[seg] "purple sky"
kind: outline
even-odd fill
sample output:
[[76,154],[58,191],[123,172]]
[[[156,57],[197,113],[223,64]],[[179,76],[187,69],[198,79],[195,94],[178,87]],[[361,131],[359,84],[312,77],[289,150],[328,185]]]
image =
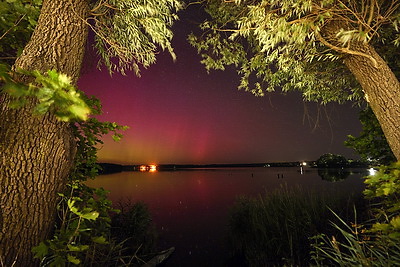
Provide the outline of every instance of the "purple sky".
[[[255,97],[251,93],[237,90],[238,77],[235,71],[213,71],[207,74],[195,50],[185,40],[191,26],[185,17],[174,26],[175,37],[173,42],[178,59],[175,64],[167,53],[160,53],[156,64],[141,72],[142,78],[137,78],[132,72],[125,76],[114,74],[111,78],[107,71],[101,71],[89,67],[79,81],[79,88],[91,95],[95,95],[102,101],[104,114],[99,119],[117,122],[131,127],[124,134],[124,139],[116,144],[109,136],[104,139],[105,143],[99,153],[100,161],[129,164],[144,163],[197,163],[243,163],[312,160],[327,152],[342,154],[347,157],[356,157],[352,150],[343,146],[343,142],[348,134],[358,135],[361,128],[358,118],[358,109],[347,105],[329,104],[321,113],[319,125],[315,130],[313,124],[303,120],[306,108],[299,93],[289,93],[285,95],[273,93],[263,97]],[[310,115],[315,119],[317,115],[317,106],[313,103],[307,104]],[[329,113],[329,122],[324,113]]]

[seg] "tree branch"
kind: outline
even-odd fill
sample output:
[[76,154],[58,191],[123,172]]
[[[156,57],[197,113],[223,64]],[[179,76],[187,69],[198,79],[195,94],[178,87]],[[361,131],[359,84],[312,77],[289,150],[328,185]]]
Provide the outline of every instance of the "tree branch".
[[376,0],[371,0],[371,4],[369,12],[369,17],[367,21],[367,24],[370,26],[372,22],[375,9]]
[[0,40],[4,38],[9,32],[21,22],[26,15],[27,14],[25,14],[21,16],[21,18],[16,21],[13,26],[10,27],[4,34],[0,36]]
[[372,56],[358,51],[350,50],[349,48],[341,47],[336,46],[332,44],[327,41],[317,32],[315,32],[317,39],[322,43],[333,50],[342,53],[347,54],[360,56],[368,58],[372,63],[375,68],[378,68],[378,64],[376,60]]

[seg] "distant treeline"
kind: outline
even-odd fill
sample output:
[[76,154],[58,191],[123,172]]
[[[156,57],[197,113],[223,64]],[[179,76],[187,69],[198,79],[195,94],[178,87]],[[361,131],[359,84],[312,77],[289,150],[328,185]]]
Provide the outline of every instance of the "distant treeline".
[[186,169],[200,169],[221,168],[233,168],[248,167],[246,168],[253,167],[289,167],[300,166],[300,162],[283,162],[281,163],[255,163],[233,164],[167,164],[159,165],[159,170],[170,170],[181,169],[179,170]]
[[[224,168],[233,168],[248,167],[246,168],[253,167],[291,167],[300,166],[300,162],[280,162],[276,163],[257,163],[235,164],[165,164],[157,165],[157,171],[168,171],[190,169],[201,169]],[[139,171],[139,167],[142,165],[124,165],[109,163],[99,163],[100,167],[101,167],[100,174],[107,174],[125,171]]]
[[100,169],[99,174],[108,174],[120,172],[124,171],[124,166],[119,164],[105,163],[97,163],[100,165]]
[[[160,171],[188,170],[193,169],[233,168],[241,168],[248,167],[246,168],[259,167],[295,167],[300,166],[303,162],[273,162],[271,163],[255,163],[233,164],[165,164],[157,165],[157,170]],[[99,163],[100,167],[101,167],[100,174],[109,174],[118,172],[129,171],[139,171],[140,167],[146,164],[136,165],[125,165],[109,163]],[[351,168],[361,168],[369,166],[364,163],[357,161],[352,162],[347,162],[342,166],[336,166],[334,167]],[[316,161],[307,161],[307,167],[317,167]]]

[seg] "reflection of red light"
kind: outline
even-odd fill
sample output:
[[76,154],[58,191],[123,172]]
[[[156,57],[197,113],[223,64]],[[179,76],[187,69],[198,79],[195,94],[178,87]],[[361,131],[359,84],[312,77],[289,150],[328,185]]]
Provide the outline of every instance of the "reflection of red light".
[[155,165],[149,165],[149,171],[152,172],[156,172],[157,170],[157,166]]

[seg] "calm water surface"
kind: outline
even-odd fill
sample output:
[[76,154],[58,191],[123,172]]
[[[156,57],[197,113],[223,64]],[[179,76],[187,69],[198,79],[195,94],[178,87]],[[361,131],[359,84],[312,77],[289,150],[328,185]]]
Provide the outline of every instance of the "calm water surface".
[[270,192],[285,184],[289,187],[300,186],[305,189],[315,190],[319,192],[332,191],[341,194],[360,193],[363,187],[363,182],[362,178],[365,174],[358,173],[350,174],[347,179],[336,182],[323,181],[316,171],[308,169],[301,174],[300,168],[244,168],[222,169],[204,169],[157,172],[125,172],[108,175],[102,175],[92,181],[87,182],[91,186],[102,187],[110,191],[110,198],[113,202],[129,200],[145,202],[148,206],[159,233],[159,242],[160,250],[175,247],[175,252],[163,266],[224,266],[230,255],[225,240],[229,209],[234,203],[236,198],[241,195],[256,196]]

